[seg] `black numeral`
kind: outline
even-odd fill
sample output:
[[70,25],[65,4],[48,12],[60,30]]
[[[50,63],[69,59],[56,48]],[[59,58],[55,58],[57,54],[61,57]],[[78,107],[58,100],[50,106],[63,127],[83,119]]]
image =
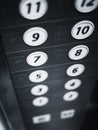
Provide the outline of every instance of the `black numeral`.
[[35,58],[37,59],[33,62],[35,63],[39,60],[41,56],[36,56],[33,58]]
[[75,68],[75,70],[74,68],[72,72],[74,73],[77,73],[78,69],[79,68]]
[[79,35],[80,32],[83,34],[89,33],[88,32],[90,28],[89,26],[85,26],[84,28],[80,27],[77,28],[78,30],[76,35]]
[[81,3],[81,7],[88,6],[93,6],[94,5],[94,1],[96,0],[92,0],[87,3],[86,4],[86,0],[83,0],[82,5]]
[[82,50],[80,49],[81,50],[77,50],[75,54],[75,56],[77,56],[81,55]]
[[32,39],[33,42],[38,40],[39,38],[39,33],[34,33],[36,34],[33,34],[32,38],[33,36],[33,41]]

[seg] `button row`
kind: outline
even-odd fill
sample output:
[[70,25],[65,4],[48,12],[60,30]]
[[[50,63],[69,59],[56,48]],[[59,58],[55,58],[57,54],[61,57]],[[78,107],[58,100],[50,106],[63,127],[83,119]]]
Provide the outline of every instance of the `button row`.
[[[48,34],[46,30],[40,27],[34,27],[29,29],[24,33],[23,38],[24,41],[27,45],[32,46],[37,46],[41,45],[46,42],[47,38],[48,38]],[[71,31],[71,34],[73,38],[80,40],[80,39],[84,39],[90,36],[93,32],[95,28],[94,24],[93,23],[93,22],[86,20],[85,21],[81,21],[74,25]]]
[[[52,117],[51,118],[51,114],[44,114],[46,115],[41,115],[33,117],[32,116],[32,120],[34,124],[38,124],[43,123],[50,122]],[[71,109],[69,110],[61,111],[60,114],[60,119],[66,119],[73,118],[75,115],[76,110],[75,109]]]
[[[21,15],[25,18],[29,20],[35,20],[40,18],[45,15],[48,9],[48,1],[46,0],[32,0],[34,1],[30,0],[21,0],[20,4],[19,5],[19,11]],[[75,6],[76,10],[82,13],[87,13],[91,12],[97,8],[98,6],[98,1],[96,0],[75,0]]]
[[[41,96],[47,93],[49,90],[48,86],[44,85],[38,85],[34,86],[31,90],[31,94],[37,96]],[[82,83],[80,79],[72,79],[68,81],[64,84],[64,88],[67,90],[74,90],[81,86]]]

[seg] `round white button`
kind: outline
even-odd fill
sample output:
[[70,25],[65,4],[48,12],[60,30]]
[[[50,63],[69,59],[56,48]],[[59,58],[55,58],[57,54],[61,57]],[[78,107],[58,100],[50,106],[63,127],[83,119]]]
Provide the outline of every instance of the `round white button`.
[[31,90],[31,94],[35,95],[36,96],[40,96],[46,94],[48,91],[48,87],[45,85],[36,85],[38,86],[34,86]]
[[33,72],[29,75],[29,80],[32,82],[38,83],[44,81],[48,78],[48,73],[46,71],[42,70],[38,70]]
[[78,88],[78,86],[79,88],[81,84],[81,80],[77,79],[73,79],[68,81],[67,81],[64,86],[65,88],[65,89],[69,90],[73,90]]
[[40,27],[34,27],[29,29],[24,33],[23,38],[24,41],[27,45],[32,46],[38,46],[42,44],[47,40],[48,36],[48,34],[46,30]]
[[83,21],[82,21],[74,25],[71,31],[71,34],[73,38],[81,40],[82,39],[84,39],[90,36],[93,32],[95,28],[94,24],[90,21],[86,20],[85,20]]
[[89,48],[87,46],[83,45],[78,45],[80,46],[77,46],[73,48],[70,50],[68,55],[70,59],[74,60],[78,60],[82,59],[87,56],[89,52]]
[[47,13],[48,5],[47,0],[21,0],[19,7],[20,14],[25,18],[29,20],[35,20],[40,18],[45,15],[46,11]]
[[66,93],[63,97],[63,99],[66,101],[72,101],[78,98],[79,94],[79,93],[75,91],[73,91]]
[[68,76],[72,76],[73,77],[81,75],[84,71],[85,69],[84,65],[80,64],[75,64],[73,65],[68,68],[66,72]]
[[78,11],[82,13],[88,13],[94,10],[98,7],[98,0],[75,0],[75,6]]
[[38,51],[39,52],[34,52],[30,54],[27,56],[26,61],[29,65],[34,66],[40,66],[46,63],[48,59],[48,57],[46,53]]
[[32,103],[33,105],[39,107],[46,105],[48,102],[49,101],[47,97],[39,97],[35,99],[32,101]]

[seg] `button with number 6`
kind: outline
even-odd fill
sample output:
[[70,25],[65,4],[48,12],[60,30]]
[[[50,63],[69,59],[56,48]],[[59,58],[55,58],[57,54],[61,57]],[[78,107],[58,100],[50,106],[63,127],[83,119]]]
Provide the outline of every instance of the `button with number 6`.
[[81,75],[84,71],[85,70],[85,66],[81,64],[75,64],[71,66],[67,69],[67,71],[66,72],[68,76],[74,77],[77,76]]
[[28,55],[26,59],[26,61],[29,65],[34,66],[40,66],[46,63],[48,59],[48,57],[46,53],[39,51],[38,52],[34,52]]
[[95,28],[95,27],[93,23],[93,22],[86,20],[82,21],[81,21],[74,25],[71,31],[71,33],[72,37],[79,40],[84,39],[90,36],[93,32]]
[[78,11],[82,13],[88,13],[94,10],[98,7],[98,0],[75,0],[75,6]]
[[47,40],[48,36],[48,34],[46,30],[40,27],[34,27],[29,29],[24,33],[23,38],[23,40],[27,45],[32,46],[38,46],[42,44]]
[[42,70],[38,70],[33,72],[29,75],[29,79],[31,82],[38,83],[44,81],[48,78],[48,73],[46,71]]
[[35,20],[40,18],[46,14],[48,8],[48,4],[47,0],[21,0],[19,7],[20,14],[25,18],[29,20]]
[[87,56],[89,52],[89,48],[87,46],[83,45],[78,45],[80,46],[77,46],[71,49],[68,54],[69,58],[73,60],[78,60],[82,59]]

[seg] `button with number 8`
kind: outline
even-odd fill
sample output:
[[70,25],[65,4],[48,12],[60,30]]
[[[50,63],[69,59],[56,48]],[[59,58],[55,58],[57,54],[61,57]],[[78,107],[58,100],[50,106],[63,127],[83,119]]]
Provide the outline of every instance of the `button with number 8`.
[[46,14],[48,7],[48,5],[47,0],[21,0],[19,7],[20,14],[25,18],[29,20],[35,20],[40,18]]
[[75,64],[71,66],[67,69],[67,71],[66,72],[68,76],[74,77],[77,76],[81,75],[84,71],[85,70],[85,66],[81,64]]
[[29,29],[24,33],[23,38],[23,40],[27,45],[32,46],[38,46],[42,44],[47,40],[48,36],[48,34],[46,30],[40,27],[34,27]]
[[73,38],[81,40],[82,39],[84,39],[90,36],[93,32],[95,28],[94,24],[90,21],[86,20],[82,21],[81,21],[74,25],[71,31],[71,34]]
[[89,52],[89,48],[87,46],[83,45],[78,45],[80,46],[77,46],[71,49],[68,54],[69,58],[73,60],[78,60],[82,59],[87,56]]
[[98,0],[75,0],[75,6],[78,11],[82,13],[88,13],[94,10],[98,7]]

